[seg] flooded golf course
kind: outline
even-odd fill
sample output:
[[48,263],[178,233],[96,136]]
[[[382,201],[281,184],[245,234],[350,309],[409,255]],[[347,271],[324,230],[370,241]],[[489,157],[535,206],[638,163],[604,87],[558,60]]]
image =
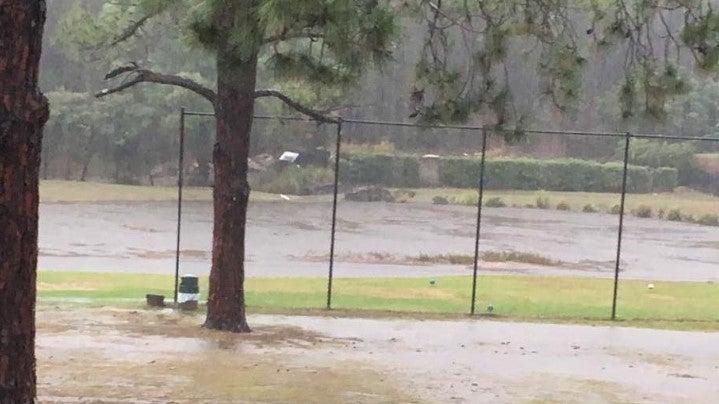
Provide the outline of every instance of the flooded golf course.
[[340,402],[364,403],[427,402],[467,403],[488,402],[578,402],[714,403],[719,395],[719,349],[715,333],[698,333],[614,327],[510,323],[483,320],[427,321],[261,315],[249,317],[255,331],[250,334],[231,334],[200,329],[201,318],[165,310],[76,309],[66,310],[44,306],[38,312],[38,391],[40,403],[93,403]]
[[[474,250],[476,211],[473,207],[409,203],[405,204],[344,202],[339,203],[335,271],[337,277],[400,277],[468,274],[471,266],[417,261],[420,257],[450,254],[472,257]],[[142,203],[66,204],[40,204],[40,269],[49,270],[110,271],[144,273],[174,273],[177,207],[170,202]],[[482,273],[513,273],[612,277],[617,244],[618,216],[534,209],[486,208],[482,221],[480,251],[516,251],[538,255],[554,262],[549,266],[518,262],[480,262]],[[247,248],[247,274],[254,277],[293,276],[326,277],[330,242],[331,204],[324,202],[252,202],[248,217]],[[719,228],[628,216],[626,220],[621,265],[623,279],[719,281]],[[210,202],[187,202],[183,211],[181,272],[207,274],[210,264],[212,236],[212,211]]]
[[[337,402],[368,403],[582,402],[713,403],[719,395],[719,346],[716,332],[671,331],[600,325],[550,324],[498,321],[501,317],[416,317],[392,318],[369,312],[350,313],[320,311],[305,315],[250,315],[251,334],[220,333],[201,328],[202,316],[165,309],[151,310],[86,306],[73,301],[41,299],[37,311],[38,401],[50,403],[136,403]],[[357,203],[339,203],[335,277],[421,277],[472,273],[466,257],[473,257],[476,213],[472,207],[423,204]],[[177,206],[169,202],[137,203],[41,204],[40,268],[48,270],[174,274]],[[542,258],[543,263],[481,261],[482,274],[568,275],[594,277],[613,277],[618,216],[533,209],[489,208],[483,218],[481,252],[516,251]],[[250,277],[323,277],[327,275],[331,217],[330,202],[252,202],[248,217],[247,272]],[[622,258],[623,279],[719,281],[719,228],[627,217]],[[210,268],[212,222],[210,202],[189,202],[183,207],[181,272],[206,274]],[[431,257],[462,257],[455,265]]]

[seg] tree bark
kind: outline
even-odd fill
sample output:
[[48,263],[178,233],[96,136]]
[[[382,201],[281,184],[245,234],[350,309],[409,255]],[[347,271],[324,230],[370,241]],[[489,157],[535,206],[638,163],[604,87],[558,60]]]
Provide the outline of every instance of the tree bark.
[[218,48],[217,55],[217,99],[215,103],[216,121],[216,142],[213,153],[214,169],[214,189],[213,193],[214,209],[213,251],[206,321],[204,327],[237,332],[250,332],[245,313],[244,288],[245,226],[250,190],[247,178],[250,135],[253,120],[255,83],[257,71],[257,55],[242,61],[232,57],[229,44]]
[[32,403],[36,394],[34,344],[35,331],[34,314],[35,309],[38,220],[38,190],[42,129],[48,117],[47,101],[37,87],[43,25],[45,21],[45,0],[0,0],[0,403]]

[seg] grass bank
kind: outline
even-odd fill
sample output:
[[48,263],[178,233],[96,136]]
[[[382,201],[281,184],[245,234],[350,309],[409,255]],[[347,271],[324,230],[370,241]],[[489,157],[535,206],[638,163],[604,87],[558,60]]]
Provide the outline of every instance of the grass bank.
[[[47,180],[40,183],[40,197],[42,202],[51,203],[133,202],[162,201],[174,201],[177,197],[177,187],[149,186],[139,186],[99,183]],[[536,206],[539,198],[544,199],[552,209],[562,202],[568,205],[568,210],[581,211],[587,205],[592,205],[599,211],[610,212],[612,208],[619,203],[619,195],[610,193],[561,192],[539,191],[486,191],[486,199],[499,198],[509,206]],[[627,211],[633,211],[643,206],[649,206],[655,214],[661,210],[668,212],[673,209],[679,209],[682,213],[696,217],[719,214],[719,197],[692,191],[683,191],[670,193],[650,194],[627,194]],[[433,198],[439,196],[458,201],[465,199],[476,198],[476,191],[454,188],[423,188],[413,190],[414,196],[407,202],[417,202],[432,203]],[[209,201],[212,197],[212,190],[208,188],[187,187],[182,195],[186,201]],[[280,195],[253,191],[250,199],[257,201],[279,201],[284,200]],[[330,201],[332,196],[326,195],[316,196],[290,196],[293,201]]]
[[[46,203],[96,203],[119,202],[149,202],[176,201],[178,194],[177,187],[161,186],[143,186],[71,181],[45,180],[40,182],[40,201]],[[184,187],[183,192],[183,200],[190,201],[212,201],[212,189],[205,187]],[[276,201],[283,200],[280,195],[253,191],[251,195],[251,200],[262,201]]]
[[[509,207],[538,207],[538,202],[546,203],[548,208],[555,209],[559,203],[566,204],[566,210],[582,212],[585,206],[590,205],[600,212],[612,212],[612,208],[620,203],[620,195],[611,193],[562,192],[554,191],[485,191],[485,200],[498,198]],[[719,215],[719,197],[690,190],[667,193],[649,194],[627,194],[626,201],[626,212],[632,212],[644,207],[649,207],[655,216],[661,211],[668,213],[672,210],[678,209],[684,214],[700,217],[706,215]],[[476,191],[453,188],[444,188],[440,189],[416,189],[414,201],[431,203],[433,199],[438,196],[461,203],[466,200],[470,204],[476,204]]]
[[[441,318],[461,317],[468,312],[471,292],[471,277],[465,276],[437,277],[433,286],[427,278],[336,279],[333,288],[333,311],[326,313],[326,280],[318,278],[250,278],[246,280],[247,302],[251,312],[378,316],[401,316]],[[607,321],[611,308],[612,280],[571,277],[484,276],[478,280],[477,311],[499,319],[600,324]],[[655,288],[648,290],[647,282],[626,280],[620,282],[618,315],[623,325],[678,329],[719,331],[719,312],[715,309],[719,298],[719,284],[688,282],[654,282]],[[143,305],[146,293],[162,294],[172,301],[172,277],[164,275],[40,271],[38,278],[38,295],[40,304],[60,302],[83,305]],[[202,300],[206,298],[207,280],[205,276],[201,280]],[[493,307],[491,314],[486,311],[490,303]]]

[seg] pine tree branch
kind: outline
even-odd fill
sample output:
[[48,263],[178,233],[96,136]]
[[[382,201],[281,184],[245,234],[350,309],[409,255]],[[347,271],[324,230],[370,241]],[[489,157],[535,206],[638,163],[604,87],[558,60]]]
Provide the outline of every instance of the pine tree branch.
[[[216,94],[213,90],[202,85],[190,79],[175,75],[158,73],[145,69],[136,68],[128,70],[132,78],[113,88],[107,88],[95,94],[95,97],[100,98],[115,93],[120,92],[137,84],[145,82],[175,86],[184,88],[194,92],[208,100],[214,105],[216,98]],[[113,73],[116,69],[109,73],[107,76],[114,77]]]
[[285,94],[277,90],[266,89],[264,90],[257,90],[254,96],[255,98],[270,97],[278,98],[287,105],[300,113],[309,117],[318,122],[329,123],[338,123],[339,119],[328,116],[319,111],[307,107],[292,99]]
[[125,41],[134,36],[137,31],[144,26],[146,22],[157,13],[150,13],[142,17],[137,21],[128,26],[122,33],[109,44],[110,47],[113,47]]
[[303,32],[291,33],[284,32],[274,35],[270,36],[264,39],[264,44],[273,44],[279,42],[295,39],[309,39],[315,41],[319,39],[324,37],[324,35],[320,33]]

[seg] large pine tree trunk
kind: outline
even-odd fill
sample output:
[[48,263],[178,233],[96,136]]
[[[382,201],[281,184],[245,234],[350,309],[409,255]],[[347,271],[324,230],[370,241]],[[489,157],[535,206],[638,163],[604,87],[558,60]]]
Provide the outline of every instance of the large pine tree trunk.
[[0,403],[32,403],[36,394],[34,345],[35,329],[34,318],[38,223],[38,190],[42,129],[48,117],[47,102],[38,89],[38,68],[41,51],[42,30],[45,20],[45,0],[0,0]]
[[255,84],[257,69],[257,56],[244,60],[232,57],[222,49],[230,46],[219,47],[217,55],[217,70],[218,78],[216,108],[216,143],[214,149],[214,218],[212,266],[210,276],[210,286],[205,327],[236,332],[250,332],[246,320],[244,294],[245,225],[250,190],[247,180],[249,145],[253,117]]

